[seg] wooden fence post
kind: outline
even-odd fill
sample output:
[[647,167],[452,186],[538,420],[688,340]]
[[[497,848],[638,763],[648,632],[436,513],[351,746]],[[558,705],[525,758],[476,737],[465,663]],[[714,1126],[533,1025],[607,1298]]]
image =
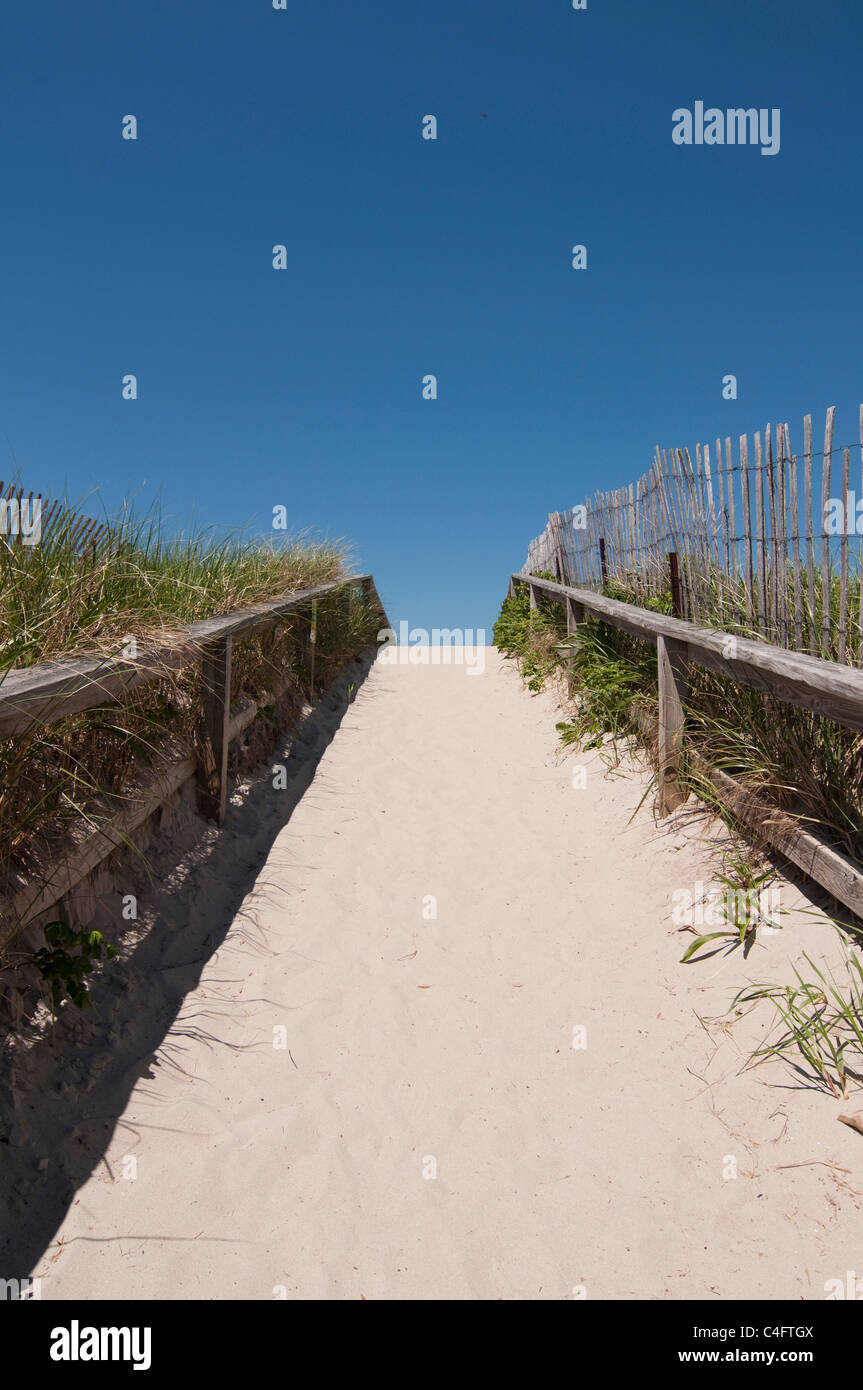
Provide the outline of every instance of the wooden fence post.
[[310,654],[309,660],[310,670],[309,678],[310,690],[310,699],[314,701],[314,689],[315,657],[317,637],[317,600],[312,600],[312,610],[310,624],[309,642]]
[[601,582],[604,589],[607,585],[607,569],[605,541],[604,537],[599,537],[599,549],[601,576]]
[[682,611],[677,552],[673,551],[668,553],[669,577],[672,605],[672,613],[675,618],[682,618]]
[[535,585],[529,583],[529,605],[531,610],[534,610],[538,608],[538,591]]
[[573,598],[567,598],[566,602],[567,614],[567,636],[571,635],[576,629],[578,624],[585,622],[585,610],[583,605]]
[[658,753],[659,775],[659,815],[666,816],[686,800],[687,793],[679,781],[682,751],[685,711],[684,707],[688,689],[687,670],[687,648],[685,643],[657,634],[657,653],[659,696],[659,741]]
[[203,696],[203,722],[202,757],[199,767],[199,804],[204,816],[223,825],[226,813],[227,791],[228,731],[230,708],[232,637],[229,635],[205,650],[202,666]]
[[[584,623],[586,618],[584,606],[573,598],[567,597],[565,601],[567,624],[567,636],[570,637],[576,632],[578,624]],[[575,653],[573,649],[567,657],[567,674],[570,679],[572,676]]]

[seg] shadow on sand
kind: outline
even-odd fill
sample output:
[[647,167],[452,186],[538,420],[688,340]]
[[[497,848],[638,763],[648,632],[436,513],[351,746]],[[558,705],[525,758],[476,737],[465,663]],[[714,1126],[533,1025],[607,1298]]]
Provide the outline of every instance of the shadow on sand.
[[[149,867],[133,862],[122,892],[139,892],[146,907],[146,926],[132,947],[91,982],[92,1006],[84,1012],[65,1006],[53,1028],[12,1039],[0,1056],[0,1279],[25,1279],[39,1264],[80,1188],[102,1161],[133,1089],[140,1079],[157,1077],[159,1066],[178,1065],[165,1045],[185,1001],[226,936],[277,837],[309,787],[325,751],[362,686],[376,654],[372,653],[346,667],[274,752],[272,761],[286,764],[287,787],[275,790],[268,766],[246,779],[246,794],[232,798],[224,828],[218,833],[187,812],[184,818],[165,816],[148,852]],[[92,923],[117,940],[118,896]],[[182,902],[182,932],[177,931],[178,901]]]

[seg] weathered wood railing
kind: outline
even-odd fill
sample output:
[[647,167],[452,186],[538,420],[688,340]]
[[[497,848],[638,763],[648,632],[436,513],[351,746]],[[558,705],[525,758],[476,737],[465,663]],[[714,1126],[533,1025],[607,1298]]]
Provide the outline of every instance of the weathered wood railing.
[[[511,596],[518,585],[528,585],[533,609],[541,593],[566,605],[568,634],[589,615],[656,645],[659,700],[658,735],[659,811],[665,815],[681,801],[680,780],[689,666],[692,662],[745,686],[767,693],[780,701],[802,707],[859,732],[863,731],[863,670],[715,630],[609,598],[594,591],[575,588],[515,572],[508,583]],[[854,863],[818,836],[741,786],[734,778],[695,759],[700,775],[708,777],[719,795],[736,814],[854,912],[863,918],[863,874]]]
[[138,642],[135,658],[70,659],[9,671],[0,681],[0,739],[22,736],[35,725],[47,726],[74,714],[112,702],[181,668],[201,662],[204,700],[200,759],[185,758],[164,768],[152,786],[120,811],[115,823],[95,831],[75,853],[74,862],[62,861],[37,884],[24,888],[0,905],[0,946],[38,914],[47,910],[93,870],[191,776],[197,774],[200,809],[219,824],[225,819],[228,785],[228,751],[230,743],[249,726],[259,709],[253,700],[231,715],[230,700],[233,643],[255,632],[265,631],[295,614],[309,618],[308,675],[313,682],[317,601],[341,589],[349,606],[353,588],[377,599],[372,575],[357,575],[323,584],[231,614],[196,622],[157,642]]

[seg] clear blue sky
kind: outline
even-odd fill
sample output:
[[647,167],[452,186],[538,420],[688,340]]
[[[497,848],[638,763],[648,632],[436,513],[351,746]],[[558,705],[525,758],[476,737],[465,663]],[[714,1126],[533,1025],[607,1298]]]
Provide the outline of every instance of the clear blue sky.
[[[289,0],[286,12],[266,0],[45,0],[6,7],[0,53],[3,165],[0,476],[9,477],[11,445],[26,486],[79,498],[96,486],[109,510],[128,495],[161,496],[171,525],[245,523],[267,529],[274,504],[286,503],[291,526],[353,539],[359,564],[373,571],[392,618],[423,626],[491,626],[507,578],[550,511],[582,501],[586,492],[631,482],[649,465],[654,445],[689,445],[788,419],[838,406],[837,443],[853,442],[863,383],[859,342],[863,283],[860,60],[863,12],[858,0],[591,0],[581,13],[567,0]],[[781,108],[781,152],[768,158],[755,147],[676,147],[671,138],[673,109],[706,105]],[[421,118],[431,112],[440,122],[437,142],[421,140]],[[588,245],[588,271],[571,269],[572,244]],[[138,375],[139,400],[121,400],[123,374]],[[739,400],[722,400],[723,374],[738,375]],[[439,399],[422,400],[423,374],[437,374]],[[139,118],[137,142],[120,138],[125,114]],[[288,270],[272,270],[274,244],[288,246]]]

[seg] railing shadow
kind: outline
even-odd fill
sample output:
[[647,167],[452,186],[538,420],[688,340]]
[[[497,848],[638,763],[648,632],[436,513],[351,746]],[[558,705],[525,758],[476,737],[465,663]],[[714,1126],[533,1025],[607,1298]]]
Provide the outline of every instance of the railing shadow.
[[[131,860],[128,892],[139,885],[148,918],[137,943],[91,982],[92,1006],[84,1011],[63,1007],[53,1028],[16,1039],[0,1056],[0,1279],[22,1279],[33,1273],[56,1234],[78,1192],[105,1157],[115,1130],[138,1081],[159,1075],[155,1068],[171,1060],[169,1052],[158,1056],[179,1017],[186,998],[225,939],[276,838],[310,786],[321,759],[350,705],[358,699],[377,652],[373,651],[344,669],[271,755],[286,767],[287,786],[275,790],[269,775],[252,778],[246,794],[230,803],[222,832],[186,817],[185,839],[170,827],[155,837],[150,869]],[[117,939],[117,891],[91,924],[104,929],[109,939]],[[176,930],[178,892],[188,906],[183,931]],[[185,878],[181,891],[172,872],[181,861]],[[195,891],[218,882],[219,892]]]

